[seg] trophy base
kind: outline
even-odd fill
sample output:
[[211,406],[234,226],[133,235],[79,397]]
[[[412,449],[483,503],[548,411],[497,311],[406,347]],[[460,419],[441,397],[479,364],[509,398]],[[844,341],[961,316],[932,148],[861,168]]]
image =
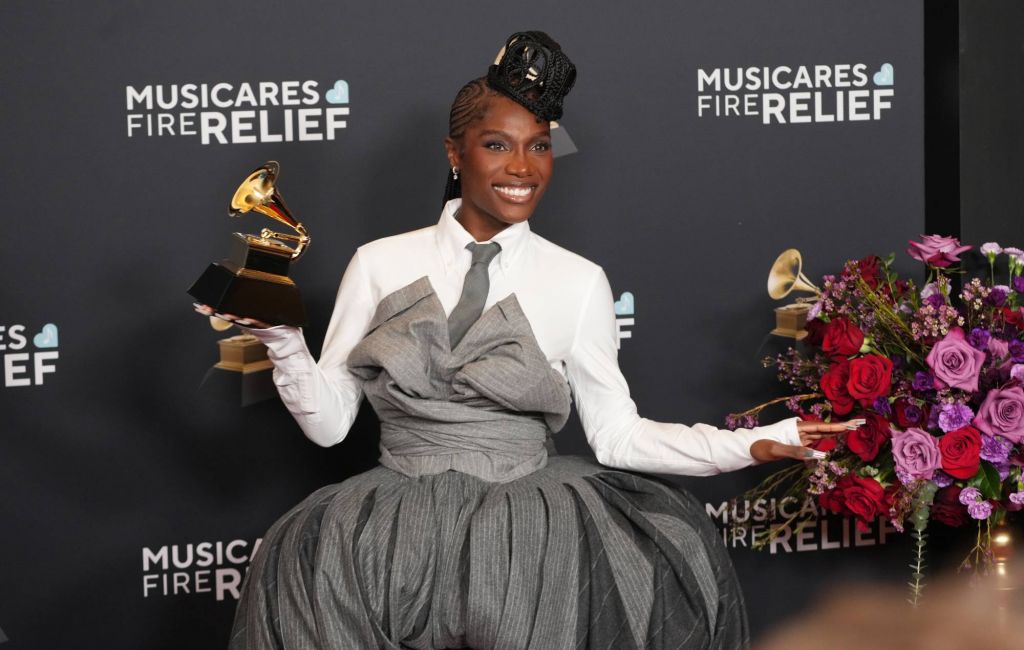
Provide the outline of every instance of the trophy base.
[[199,302],[210,306],[218,312],[253,318],[274,325],[280,324],[302,326],[306,324],[306,314],[299,290],[287,276],[274,275],[244,268],[234,272],[230,267],[216,263],[211,263],[196,282],[188,289],[188,293]]
[[252,368],[242,371],[224,368],[217,364],[208,370],[200,385],[201,391],[219,401],[244,407],[253,404],[275,398],[277,394],[277,390],[272,378],[272,366],[268,365],[262,369]]

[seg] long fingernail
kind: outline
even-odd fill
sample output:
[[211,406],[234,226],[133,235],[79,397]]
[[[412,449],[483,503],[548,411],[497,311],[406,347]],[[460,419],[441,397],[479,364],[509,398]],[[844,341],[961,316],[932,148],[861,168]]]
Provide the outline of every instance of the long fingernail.
[[821,460],[825,459],[828,455],[826,453],[819,450],[808,449],[805,453],[805,457]]

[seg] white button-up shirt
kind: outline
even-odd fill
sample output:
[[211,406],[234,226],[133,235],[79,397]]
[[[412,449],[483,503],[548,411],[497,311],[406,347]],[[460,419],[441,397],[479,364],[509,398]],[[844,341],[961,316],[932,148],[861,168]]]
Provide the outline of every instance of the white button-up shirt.
[[[789,444],[800,444],[795,417],[767,426],[730,431],[703,424],[688,425],[658,422],[640,417],[617,361],[618,345],[612,291],[602,267],[533,233],[527,221],[509,226],[490,239],[502,246],[489,267],[490,286],[485,309],[514,292],[549,363],[567,379],[588,442],[600,463],[611,467],[658,473],[708,475],[735,470],[755,463],[749,448],[755,440],[765,438]],[[358,248],[343,276],[319,362],[313,360],[300,329],[288,326],[249,330],[266,344],[281,398],[308,438],[325,448],[345,439],[363,398],[361,380],[348,371],[345,363],[350,351],[364,336],[380,299],[426,275],[448,315],[457,304],[472,257],[465,244],[475,240],[454,217],[462,201],[449,201],[436,225],[370,242]]]

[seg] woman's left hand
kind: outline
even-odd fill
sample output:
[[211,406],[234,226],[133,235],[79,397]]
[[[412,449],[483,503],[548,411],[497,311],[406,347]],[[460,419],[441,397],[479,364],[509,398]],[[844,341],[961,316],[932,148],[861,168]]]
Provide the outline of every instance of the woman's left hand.
[[756,440],[750,447],[751,454],[758,462],[766,462],[785,459],[793,459],[807,461],[824,458],[825,453],[810,448],[809,445],[826,438],[834,437],[840,433],[854,429],[866,423],[863,419],[835,422],[807,421],[799,420],[797,424],[801,445],[790,445],[767,439]]

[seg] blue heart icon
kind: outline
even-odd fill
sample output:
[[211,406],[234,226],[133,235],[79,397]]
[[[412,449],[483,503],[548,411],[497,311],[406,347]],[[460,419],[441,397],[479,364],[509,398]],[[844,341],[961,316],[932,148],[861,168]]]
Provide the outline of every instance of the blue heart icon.
[[614,310],[617,315],[634,315],[634,296],[631,292],[627,291],[622,293],[619,299],[614,302]]
[[894,83],[894,69],[892,65],[888,63],[884,63],[880,68],[880,70],[873,75],[873,80],[876,86],[892,86]]
[[44,325],[40,333],[36,334],[33,339],[33,342],[37,348],[54,348],[58,347],[58,329],[55,324],[49,323]]
[[343,80],[337,80],[332,88],[325,93],[325,98],[328,103],[335,104],[345,104],[349,103],[349,88],[347,82]]

